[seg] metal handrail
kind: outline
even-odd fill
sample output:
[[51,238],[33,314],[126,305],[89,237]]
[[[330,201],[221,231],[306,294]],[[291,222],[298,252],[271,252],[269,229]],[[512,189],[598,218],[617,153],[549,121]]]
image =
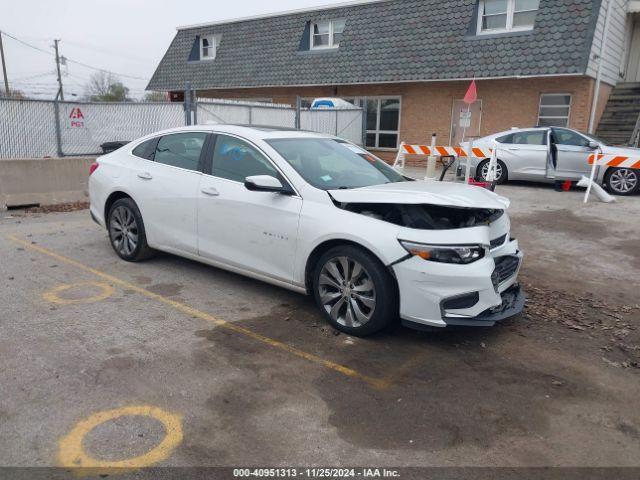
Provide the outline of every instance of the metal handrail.
[[630,141],[630,146],[638,148],[640,145],[640,115],[639,113]]

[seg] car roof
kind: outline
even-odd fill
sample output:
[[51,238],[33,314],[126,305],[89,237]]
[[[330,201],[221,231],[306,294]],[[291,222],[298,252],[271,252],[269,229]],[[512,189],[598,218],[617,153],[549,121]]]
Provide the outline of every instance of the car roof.
[[251,140],[264,140],[282,138],[336,138],[332,135],[284,127],[272,126],[238,125],[234,124],[205,124],[175,128],[154,133],[146,137],[146,138],[188,131],[189,132],[199,132],[224,133],[235,134]]

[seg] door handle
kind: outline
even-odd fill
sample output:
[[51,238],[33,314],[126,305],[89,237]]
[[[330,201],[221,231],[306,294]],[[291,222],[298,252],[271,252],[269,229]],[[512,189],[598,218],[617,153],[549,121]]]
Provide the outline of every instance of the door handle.
[[200,191],[204,194],[208,196],[219,196],[220,194],[217,189],[216,189],[212,187],[207,187],[209,188],[204,188]]
[[150,180],[153,178],[151,174],[147,172],[140,172],[142,173],[138,173],[138,178],[145,180]]

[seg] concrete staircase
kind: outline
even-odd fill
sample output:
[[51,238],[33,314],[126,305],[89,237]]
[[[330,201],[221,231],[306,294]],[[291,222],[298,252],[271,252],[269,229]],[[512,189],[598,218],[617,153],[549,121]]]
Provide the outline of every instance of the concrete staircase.
[[635,131],[636,135],[640,126],[640,83],[619,83],[612,92],[607,104],[596,133],[600,137],[612,145],[616,145],[627,146],[638,141],[633,139]]

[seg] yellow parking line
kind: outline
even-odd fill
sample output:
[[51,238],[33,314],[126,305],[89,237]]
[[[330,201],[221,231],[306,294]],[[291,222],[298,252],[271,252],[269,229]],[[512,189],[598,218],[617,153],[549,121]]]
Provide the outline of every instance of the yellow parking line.
[[[143,405],[141,406],[129,406],[95,413],[80,422],[66,435],[60,439],[58,457],[61,466],[67,468],[74,468],[76,474],[84,476],[84,469],[88,470],[85,475],[95,476],[122,473],[123,469],[128,470],[148,467],[166,459],[183,440],[182,416],[168,412],[156,407]],[[146,453],[138,456],[121,460],[103,460],[93,457],[85,451],[83,443],[87,435],[95,428],[109,421],[127,416],[140,416],[153,419],[161,423],[164,428],[164,436],[159,444]]]
[[348,377],[358,379],[377,389],[387,389],[390,384],[388,380],[370,377],[355,370],[299,349],[277,340],[270,338],[246,328],[235,325],[189,306],[145,289],[109,274],[88,266],[80,262],[19,238],[14,235],[8,235],[8,239],[27,248],[38,252],[92,274],[120,287],[128,289],[169,306],[183,313],[206,321],[218,326],[238,333],[317,364],[342,374]]

